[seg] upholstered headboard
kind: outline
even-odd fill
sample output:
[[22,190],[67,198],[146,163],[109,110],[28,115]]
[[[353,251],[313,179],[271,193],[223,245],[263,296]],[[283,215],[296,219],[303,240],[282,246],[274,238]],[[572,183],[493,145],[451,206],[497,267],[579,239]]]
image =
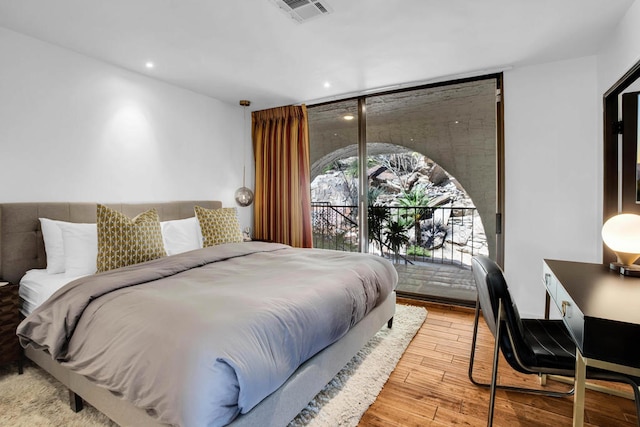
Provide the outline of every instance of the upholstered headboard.
[[[46,268],[46,259],[39,218],[47,218],[71,222],[86,223],[96,223],[96,203],[73,203],[51,202],[49,203],[10,203],[0,204],[0,279],[17,283],[29,269]],[[222,207],[222,203],[218,201],[178,201],[174,202],[127,204],[104,204],[132,217],[150,208],[156,208],[161,221],[187,218],[194,216],[194,206],[198,205],[210,209]]]

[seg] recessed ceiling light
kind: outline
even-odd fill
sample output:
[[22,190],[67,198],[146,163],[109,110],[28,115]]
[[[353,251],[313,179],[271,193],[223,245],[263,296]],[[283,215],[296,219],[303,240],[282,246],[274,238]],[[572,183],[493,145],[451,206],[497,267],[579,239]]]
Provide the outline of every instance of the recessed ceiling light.
[[148,69],[153,69],[155,65],[153,62],[149,61],[148,60],[145,64],[145,67]]
[[324,82],[323,86],[325,87],[323,88],[329,88],[331,87],[331,83],[327,81],[328,82]]
[[347,114],[343,116],[343,119],[349,121],[353,120],[354,118],[355,117],[351,114]]

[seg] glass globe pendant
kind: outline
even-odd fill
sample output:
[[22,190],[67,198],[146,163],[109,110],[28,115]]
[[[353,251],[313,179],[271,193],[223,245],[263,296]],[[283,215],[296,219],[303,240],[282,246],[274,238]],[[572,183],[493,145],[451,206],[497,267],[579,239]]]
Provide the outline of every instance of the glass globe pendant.
[[[246,187],[245,182],[246,167],[243,165],[243,183],[242,187],[238,188],[235,193],[235,201],[239,206],[244,207],[251,205],[253,203],[254,197],[253,191]],[[246,107],[250,106],[250,101],[246,100],[240,100],[239,103],[244,109],[244,132],[246,132]],[[243,148],[246,141],[246,134],[243,140]],[[244,157],[244,147],[243,149],[243,159]]]
[[254,195],[252,191],[248,188],[243,185],[242,187],[237,189],[235,193],[235,200],[239,206],[244,207],[251,205],[254,199]]

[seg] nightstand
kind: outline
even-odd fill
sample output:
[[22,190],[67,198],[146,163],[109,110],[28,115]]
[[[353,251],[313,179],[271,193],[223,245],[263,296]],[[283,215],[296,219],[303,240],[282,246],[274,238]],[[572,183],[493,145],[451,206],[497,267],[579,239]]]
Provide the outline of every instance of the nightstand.
[[18,361],[19,374],[22,374],[22,351],[16,335],[16,329],[20,321],[19,306],[20,301],[19,294],[19,285],[10,283],[0,286],[0,364],[4,364]]

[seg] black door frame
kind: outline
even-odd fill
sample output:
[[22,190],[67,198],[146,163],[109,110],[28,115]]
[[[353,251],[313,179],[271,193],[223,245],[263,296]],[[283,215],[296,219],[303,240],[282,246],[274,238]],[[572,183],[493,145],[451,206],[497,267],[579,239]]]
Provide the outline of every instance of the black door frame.
[[[624,175],[621,189],[620,181],[619,160],[620,153],[619,146],[619,96],[640,77],[640,60],[618,80],[603,96],[603,144],[603,222],[620,212],[619,207],[621,203],[620,196],[625,186]],[[616,260],[615,254],[603,244],[603,262],[608,263]]]

